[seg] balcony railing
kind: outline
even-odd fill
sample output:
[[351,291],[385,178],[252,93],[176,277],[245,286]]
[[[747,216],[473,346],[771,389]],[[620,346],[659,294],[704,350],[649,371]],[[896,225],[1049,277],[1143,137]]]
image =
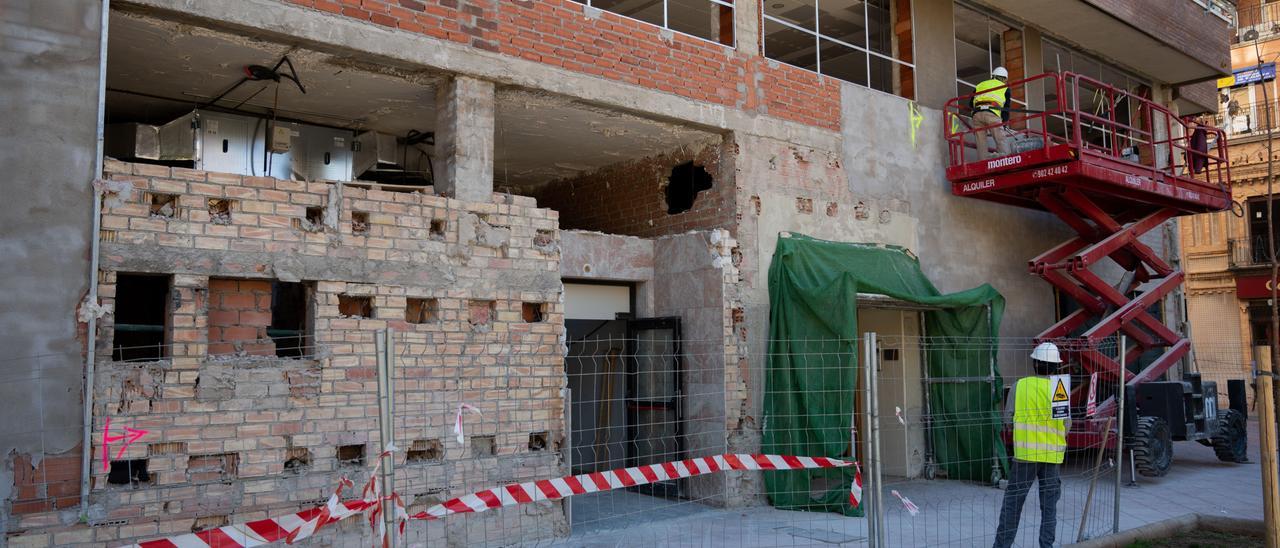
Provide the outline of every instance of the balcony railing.
[[[1228,135],[1247,135],[1265,133],[1269,130],[1280,126],[1280,110],[1277,110],[1277,105],[1280,101],[1273,100],[1271,104],[1260,102],[1245,104],[1233,104],[1223,106],[1221,111],[1215,115],[1215,125],[1221,129]],[[1268,124],[1268,109],[1270,118],[1270,124]]]
[[1270,3],[1251,6],[1237,10],[1235,21],[1235,32],[1231,43],[1237,44],[1245,41],[1244,37],[1249,30],[1256,30],[1258,34],[1258,40],[1265,40],[1280,34],[1280,3]]
[[1267,251],[1267,236],[1257,236],[1244,238],[1233,238],[1228,241],[1228,247],[1229,267],[1234,268],[1243,268],[1266,265],[1270,265],[1270,257]]

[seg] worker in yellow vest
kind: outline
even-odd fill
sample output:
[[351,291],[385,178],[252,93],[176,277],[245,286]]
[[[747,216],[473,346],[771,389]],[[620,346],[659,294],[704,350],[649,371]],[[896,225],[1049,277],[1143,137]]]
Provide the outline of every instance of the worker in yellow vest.
[[987,128],[975,130],[976,143],[979,159],[986,160],[989,156],[987,136],[990,135],[994,139],[999,157],[1009,154],[1003,127],[997,127],[1009,119],[1005,107],[1010,101],[1010,91],[1007,85],[1008,73],[1003,66],[994,68],[991,74],[991,78],[979,83],[976,87],[975,96],[971,99],[972,117],[975,128]]
[[1061,367],[1062,362],[1058,347],[1048,341],[1037,346],[1030,356],[1036,376],[1023,378],[1017,382],[1008,398],[1012,407],[1014,452],[1010,476],[1003,500],[994,546],[998,548],[1011,547],[1016,536],[1024,502],[1033,483],[1037,482],[1042,516],[1038,542],[1041,548],[1053,547],[1057,522],[1057,505],[1060,495],[1060,468],[1066,452],[1066,435],[1070,419],[1052,419],[1050,375]]

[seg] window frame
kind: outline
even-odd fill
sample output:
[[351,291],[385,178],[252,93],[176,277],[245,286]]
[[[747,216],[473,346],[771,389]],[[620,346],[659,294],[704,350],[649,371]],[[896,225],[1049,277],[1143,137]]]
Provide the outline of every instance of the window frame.
[[[662,24],[658,24],[605,8],[594,6],[592,0],[570,0],[589,8],[610,13],[644,24],[652,26],[711,44],[732,49],[737,49],[738,41],[738,36],[736,24],[733,28],[731,44],[725,44],[719,41],[709,39],[672,28],[669,19],[669,3],[673,0],[658,0],[662,3],[663,19]],[[701,0],[730,10],[730,19],[736,21],[737,10],[733,0]]]
[[[860,46],[822,34],[820,18],[822,0],[814,0],[814,30],[807,29],[780,18],[769,15],[766,11],[765,0],[759,0],[759,35],[761,55],[767,59],[848,83],[874,91],[904,98],[903,90],[895,91],[885,91],[872,86],[872,68],[871,55],[910,70],[912,74],[910,96],[916,96],[917,87],[915,78],[916,66],[914,62],[907,62],[871,50],[870,43],[873,33],[868,22],[864,30],[864,45]],[[779,24],[789,29],[801,32],[814,38],[814,69],[792,64],[780,59],[769,57],[766,45],[767,41],[767,32],[764,25],[768,22]],[[822,44],[823,40],[856,50],[867,56],[865,85],[822,72]],[[915,0],[910,1],[911,59],[916,59],[915,20]],[[891,37],[892,50],[896,48],[898,42],[891,17],[890,25],[887,31]],[[868,0],[863,0],[863,22],[869,21],[868,12]],[[891,8],[894,0],[889,0]]]
[[[952,30],[953,34],[953,46],[960,40],[955,35],[955,21],[954,8],[964,9],[982,16],[987,22],[987,30],[988,42],[987,46],[988,68],[988,74],[998,66],[1005,66],[1004,59],[1006,52],[1002,42],[999,54],[1000,58],[998,63],[993,63],[991,47],[991,25],[993,21],[1023,33],[1024,41],[1023,47],[1025,53],[1025,25],[991,14],[989,10],[983,10],[968,2],[957,0],[953,2]],[[962,85],[970,89],[965,93],[958,93],[958,96],[975,93],[978,82],[972,83],[962,80],[957,73],[955,79],[957,86],[957,93]],[[1027,102],[1013,98],[1014,103],[1025,107]],[[959,52],[955,51],[953,55],[958,63],[956,69],[958,73]]]

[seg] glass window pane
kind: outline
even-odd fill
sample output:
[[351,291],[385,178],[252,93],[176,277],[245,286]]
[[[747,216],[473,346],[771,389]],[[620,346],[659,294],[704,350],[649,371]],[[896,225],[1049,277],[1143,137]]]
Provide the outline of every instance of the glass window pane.
[[823,38],[821,48],[821,73],[860,85],[867,86],[867,53]]
[[871,68],[871,78],[870,87],[880,91],[897,94],[897,79],[895,76],[898,66],[894,61],[873,55],[870,56]]
[[764,42],[765,55],[769,58],[811,70],[817,70],[816,42],[815,36],[767,19],[764,26],[765,33]]
[[890,6],[888,0],[872,0],[867,3],[868,50],[890,57],[893,57],[893,21]]
[[663,15],[663,1],[635,2],[631,0],[591,0],[591,6],[661,26],[664,24]]
[[702,38],[708,40],[732,45],[733,20],[732,9],[706,0],[668,0],[668,27],[673,30]]
[[861,47],[865,47],[867,36],[867,28],[864,10],[864,2],[860,0],[822,0],[819,5],[821,12],[819,16],[819,31],[823,36]]
[[816,0],[764,0],[764,15],[788,22],[808,30],[816,30],[815,16],[816,12]]

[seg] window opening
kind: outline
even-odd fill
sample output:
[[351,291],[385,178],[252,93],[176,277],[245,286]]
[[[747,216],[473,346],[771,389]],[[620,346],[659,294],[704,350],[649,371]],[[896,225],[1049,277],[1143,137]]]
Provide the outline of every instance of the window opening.
[[652,0],[638,2],[634,0],[573,0],[579,3],[641,21],[688,35],[731,47],[734,47],[734,31],[733,0]]
[[163,359],[167,354],[165,345],[170,287],[170,277],[132,274],[117,274],[114,317],[113,361],[143,361]]
[[[891,0],[764,0],[763,43],[765,57],[877,90],[909,98],[914,96],[913,65],[910,43],[912,39],[910,3]],[[903,28],[895,34],[895,27]]]

